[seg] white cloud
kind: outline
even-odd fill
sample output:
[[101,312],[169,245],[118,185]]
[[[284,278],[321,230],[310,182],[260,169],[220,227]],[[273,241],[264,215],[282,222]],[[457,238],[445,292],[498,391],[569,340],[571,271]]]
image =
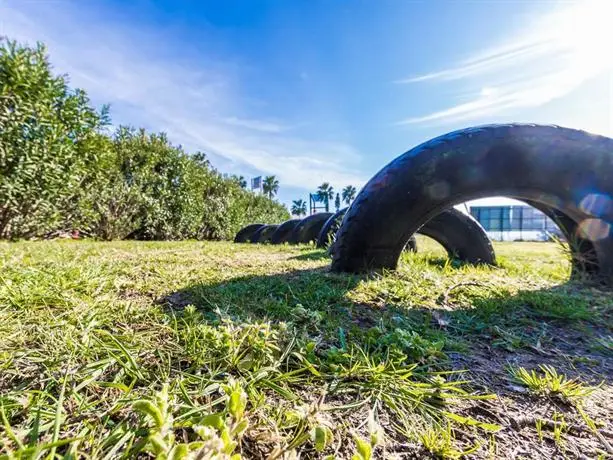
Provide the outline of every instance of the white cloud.
[[398,124],[439,123],[455,122],[506,113],[525,108],[538,107],[567,95],[592,78],[613,68],[613,59],[609,48],[613,40],[613,30],[609,23],[613,13],[613,3],[604,0],[576,3],[558,10],[536,21],[524,34],[499,47],[481,52],[469,60],[447,69],[401,80],[396,83],[415,84],[427,82],[451,82],[459,87],[479,85],[482,89],[477,95],[470,91],[468,101],[426,114],[401,120]]
[[31,43],[42,41],[48,45],[51,61],[59,71],[69,73],[72,84],[83,88],[98,102],[110,102],[113,121],[131,123],[166,132],[172,140],[191,150],[202,150],[215,155],[236,173],[247,175],[275,174],[282,184],[310,190],[325,180],[336,185],[352,183],[357,185],[364,182],[364,176],[353,166],[360,158],[358,152],[346,143],[288,134],[289,127],[270,121],[274,116],[253,117],[245,105],[240,83],[240,69],[230,60],[212,59],[200,49],[196,49],[193,55],[175,56],[169,44],[171,38],[158,31],[134,30],[109,21],[104,21],[64,3],[22,3],[11,6],[0,2],[0,35]]
[[223,122],[229,125],[246,128],[257,131],[273,133],[279,133],[288,129],[290,129],[277,123],[267,121],[259,120],[243,119],[235,117],[229,117],[221,119]]
[[444,70],[399,80],[395,83],[405,84],[436,80],[458,80],[477,75],[498,72],[504,68],[511,67],[515,67],[521,62],[532,60],[540,55],[548,55],[551,51],[551,44],[547,43],[531,43],[519,42],[517,43],[503,46],[467,60],[457,66]]

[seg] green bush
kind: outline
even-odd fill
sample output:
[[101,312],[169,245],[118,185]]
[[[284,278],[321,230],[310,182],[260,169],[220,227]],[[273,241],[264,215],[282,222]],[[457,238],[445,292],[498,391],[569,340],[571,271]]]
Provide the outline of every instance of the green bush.
[[14,42],[1,40],[0,48],[0,237],[28,237],[45,234],[60,227],[76,213],[83,184],[96,161],[97,151],[97,133],[106,121],[106,108],[99,112],[90,107],[85,91],[69,89],[65,77],[53,75],[43,45],[32,48],[19,46]]
[[244,190],[236,177],[226,178],[213,169],[203,153],[191,155],[172,145],[164,134],[152,134],[122,126],[111,136],[103,131],[109,120],[106,107],[99,111],[91,107],[85,91],[69,89],[65,76],[53,76],[44,46],[32,48],[3,39],[0,47],[0,238],[21,238],[40,237],[53,232],[77,230],[104,239],[132,238],[143,239],[229,239],[240,227],[253,222],[279,222],[289,217],[287,209],[277,202]]

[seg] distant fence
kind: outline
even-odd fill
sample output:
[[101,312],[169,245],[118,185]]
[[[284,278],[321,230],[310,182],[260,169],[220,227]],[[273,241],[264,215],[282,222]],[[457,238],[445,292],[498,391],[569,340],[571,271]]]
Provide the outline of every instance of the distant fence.
[[561,232],[559,228],[553,221],[540,211],[530,206],[470,206],[470,212],[481,224],[488,234],[491,239],[498,241],[545,241],[550,239],[551,235],[561,236]]

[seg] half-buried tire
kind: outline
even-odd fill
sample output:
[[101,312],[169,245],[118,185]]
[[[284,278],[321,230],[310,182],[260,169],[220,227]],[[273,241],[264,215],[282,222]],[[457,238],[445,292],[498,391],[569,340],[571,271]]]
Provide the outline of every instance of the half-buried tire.
[[257,230],[250,238],[250,243],[265,243],[269,242],[272,236],[279,226],[280,225],[265,225]]
[[255,224],[251,224],[244,227],[238,231],[234,239],[234,243],[243,243],[248,242],[253,234],[266,224],[257,223]]
[[308,216],[300,221],[293,230],[288,240],[289,244],[295,244],[308,243],[312,241],[316,241],[323,226],[329,218],[333,216],[333,214],[324,212],[325,213],[319,213]]
[[[483,227],[473,217],[455,209],[451,208],[439,214],[422,226],[417,233],[430,237],[443,246],[448,253],[449,257],[473,264],[482,263],[494,265],[496,261],[492,243]],[[318,246],[334,239],[334,234],[324,234],[325,231],[335,232],[335,224],[329,222],[336,217],[336,230],[340,227],[342,219],[347,209],[340,211],[327,221],[319,235]],[[416,239],[412,236],[405,245],[405,249],[417,251]]]
[[273,244],[282,244],[287,242],[291,235],[294,229],[301,221],[301,219],[292,219],[286,221],[279,225],[275,232],[272,235],[270,241]]
[[418,252],[417,240],[416,240],[415,236],[411,236],[407,242],[404,248],[405,251],[414,252]]
[[322,227],[318,236],[317,241],[316,247],[323,249],[328,247],[334,243],[336,234],[341,225],[343,219],[348,209],[348,207],[341,209],[334,214],[328,218]]
[[486,232],[478,221],[472,217],[454,208],[451,208],[437,215],[419,229],[417,233],[430,237],[442,245],[448,253],[449,258],[473,264],[486,264],[495,265],[496,261],[495,254],[491,241]]
[[332,265],[332,270],[357,272],[377,268],[395,268],[400,254],[407,239],[429,220],[455,204],[477,198],[492,196],[507,196],[546,207],[561,223],[560,228],[572,246],[574,270],[587,273],[608,284],[613,284],[613,139],[567,128],[532,125],[491,125],[462,130],[441,136],[418,146],[395,159],[372,178],[359,194],[347,213],[339,230]]

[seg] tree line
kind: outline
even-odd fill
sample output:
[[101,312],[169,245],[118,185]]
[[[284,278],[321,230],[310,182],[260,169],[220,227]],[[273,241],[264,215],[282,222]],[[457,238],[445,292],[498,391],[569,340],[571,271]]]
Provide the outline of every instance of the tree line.
[[142,239],[228,239],[243,225],[253,222],[279,222],[289,217],[287,209],[271,199],[280,185],[272,177],[273,193],[258,195],[245,190],[246,181],[241,177],[223,175],[213,168],[204,153],[187,154],[181,147],[173,145],[163,133],[149,133],[142,129],[122,126],[112,130],[108,107],[94,108],[84,90],[70,88],[67,77],[54,74],[45,47],[41,44],[31,47],[1,37],[0,42],[0,238],[9,239],[43,237],[63,232],[73,232],[105,239],[131,238]]
[[[340,193],[335,193],[334,188],[329,183],[325,182],[319,186],[315,195],[317,200],[324,203],[324,205],[327,213],[330,209],[330,201],[334,200],[334,207],[336,211],[339,211],[342,203],[348,205],[355,199],[358,190],[352,185],[348,185],[342,189]],[[307,214],[307,202],[301,198],[297,200],[293,200],[291,208],[292,215],[300,217]]]

